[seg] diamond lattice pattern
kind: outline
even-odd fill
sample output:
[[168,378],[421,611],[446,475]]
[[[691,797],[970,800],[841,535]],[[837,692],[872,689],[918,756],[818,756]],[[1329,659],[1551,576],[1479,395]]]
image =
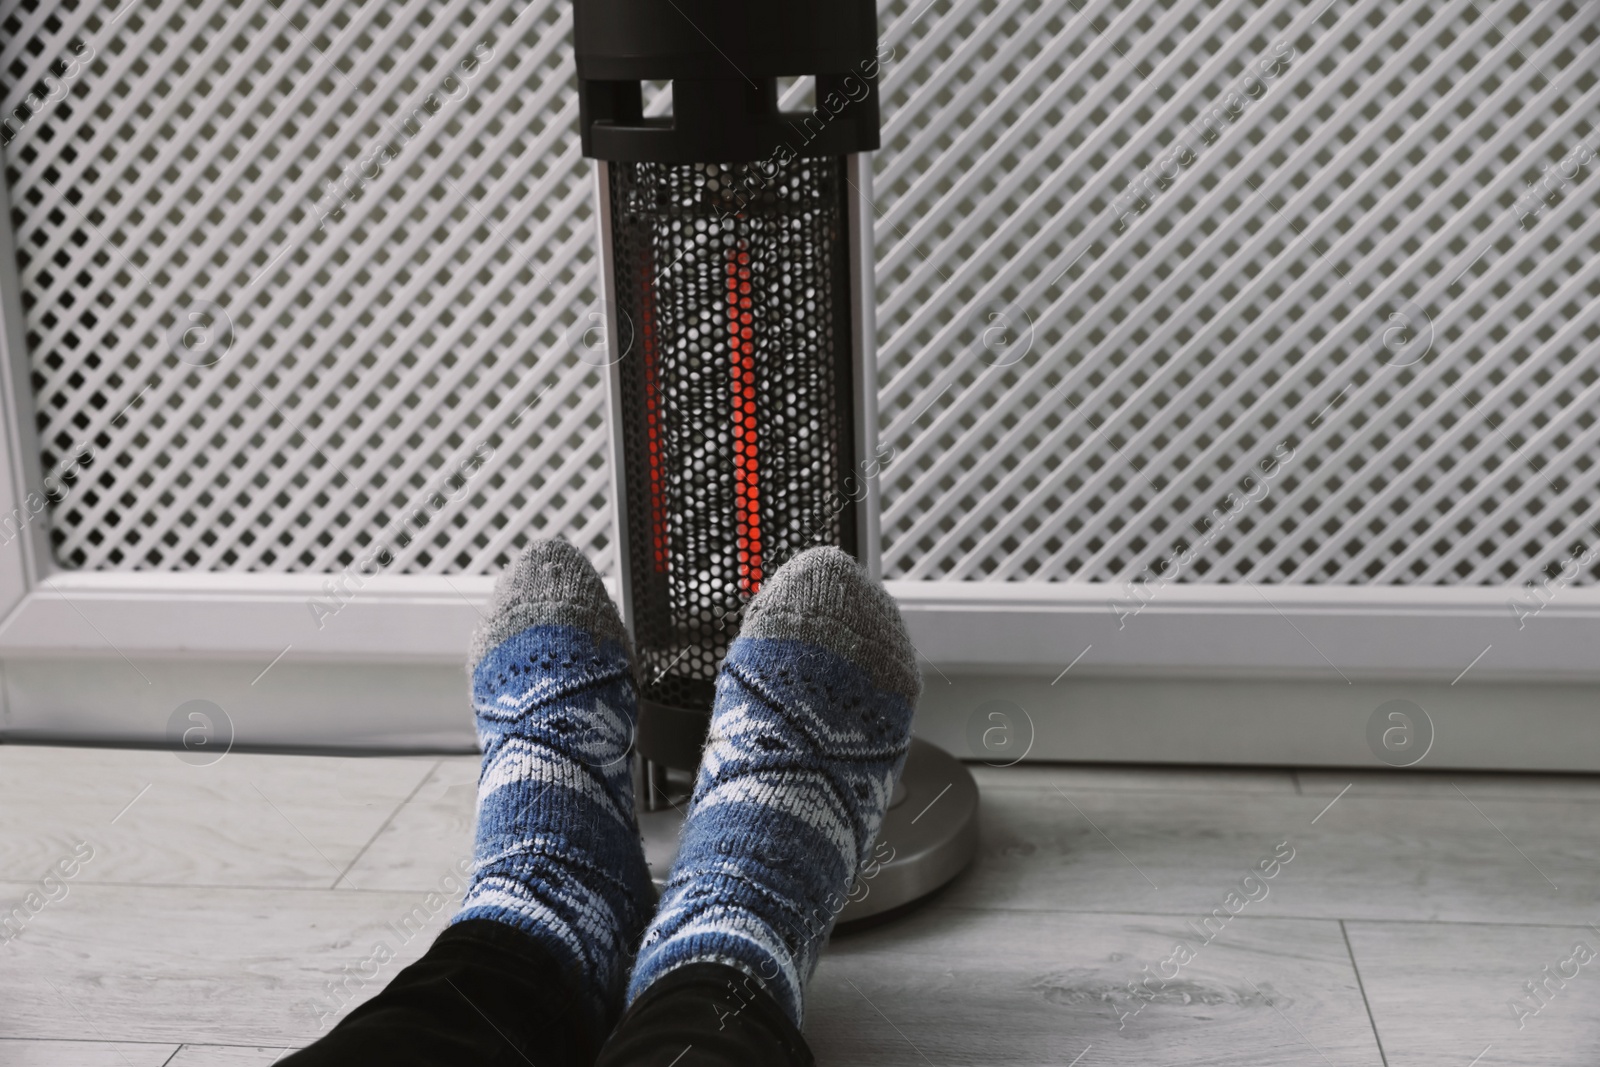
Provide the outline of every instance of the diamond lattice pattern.
[[1554,571],[1596,539],[1596,342],[1599,305],[1600,6],[1583,3],[1320,1],[1314,3],[940,4],[898,19],[877,191],[883,434],[899,451],[885,480],[886,573],[899,578],[1113,581],[1164,575],[1182,580],[1314,583],[1516,583]]
[[596,295],[591,170],[578,152],[568,5],[508,3],[253,4],[129,0],[127,6],[8,3],[4,18],[8,113],[33,85],[58,98],[15,127],[6,149],[43,463],[67,488],[50,517],[58,561],[76,568],[335,570],[369,561],[408,572],[473,572],[498,567],[529,537],[561,532],[605,563],[612,553],[602,390],[593,358]]
[[[888,577],[1111,582],[1158,574],[1203,581],[1514,584],[1552,573],[1596,537],[1596,342],[1600,327],[1600,5],[1463,0],[1172,3],[894,2],[883,8],[885,137],[875,163],[883,441],[896,451],[884,474],[885,569]],[[494,570],[528,537],[561,532],[605,563],[613,554],[597,339],[592,177],[577,148],[568,5],[557,3],[238,4],[160,0],[89,6],[0,2],[7,166],[43,465],[63,487],[50,518],[58,560],[76,568],[336,570],[383,551],[399,570],[449,573]]]

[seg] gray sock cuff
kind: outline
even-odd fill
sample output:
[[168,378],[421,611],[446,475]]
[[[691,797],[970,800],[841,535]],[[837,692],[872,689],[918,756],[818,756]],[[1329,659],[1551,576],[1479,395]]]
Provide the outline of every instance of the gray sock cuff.
[[799,640],[825,648],[865,669],[880,690],[901,694],[914,704],[921,690],[921,677],[912,645],[895,602],[881,584],[868,579],[857,561],[836,547],[821,547],[806,550],[786,562],[747,605],[740,637]]
[[565,625],[587,630],[599,640],[611,639],[621,642],[632,664],[631,649],[623,623],[597,572],[579,550],[561,538],[532,542],[496,579],[487,618],[479,624],[472,638],[468,664],[469,674],[494,647],[524,629],[540,625]]

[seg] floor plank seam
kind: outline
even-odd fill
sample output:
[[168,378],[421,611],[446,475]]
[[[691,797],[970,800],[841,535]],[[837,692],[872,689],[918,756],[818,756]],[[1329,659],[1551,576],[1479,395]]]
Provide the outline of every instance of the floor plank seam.
[[428,769],[409,793],[401,800],[328,888],[335,890],[341,881],[348,881],[349,873],[381,835],[385,832],[399,814],[434,776],[443,763],[443,759],[438,759]]
[[994,793],[1022,794],[1045,793],[1060,789],[1082,794],[1189,797],[1194,796],[1216,796],[1278,798],[1292,794],[1290,788],[1286,787],[1281,790],[1231,789],[1189,789],[1125,787],[1110,787],[1098,785],[1078,786],[1071,783],[1051,783],[1043,785],[1024,784],[1020,783],[1012,785],[979,782],[980,794]]
[[66,1037],[48,1036],[20,1036],[6,1035],[0,1037],[0,1043],[11,1042],[78,1044],[141,1045],[152,1046],[159,1046],[171,1044],[181,1046],[183,1042],[166,1040],[135,1038],[86,1038],[79,1036]]
[[1351,964],[1380,1056],[1384,1067],[1389,1067],[1382,1039],[1365,988],[1344,921],[1339,921],[1341,935],[1344,941]]
[[[1292,914],[1278,915],[1233,916],[1249,922],[1262,921],[1284,921],[1334,923],[1396,924],[1426,926],[1479,926],[1495,928],[1570,930],[1587,930],[1592,928],[1584,922],[1526,922],[1502,920],[1433,919]],[[1014,907],[932,903],[925,905],[928,911],[954,911],[980,913],[1059,915],[1094,915],[1125,916],[1134,918],[1193,919],[1193,912],[1155,912],[1126,910]]]
[[[1047,794],[1060,788],[1074,793],[1107,796],[1162,796],[1180,798],[1231,796],[1238,797],[1281,798],[1283,793],[1254,790],[1195,790],[1116,788],[1072,788],[1064,786],[981,785],[980,793],[1029,794],[1036,793]],[[1464,792],[1469,798],[1496,803],[1562,804],[1577,805],[1600,805],[1600,795],[1573,796],[1521,795],[1503,792],[1482,792],[1468,788]],[[1387,791],[1369,792],[1355,799],[1370,801],[1447,801],[1453,797],[1427,792]],[[1307,800],[1324,800],[1322,795],[1299,794]]]
[[[242,890],[265,892],[326,893],[335,891],[342,895],[363,894],[375,897],[383,895],[408,895],[437,887],[431,884],[420,884],[389,888],[364,888],[352,886],[337,890],[321,884],[271,884],[256,882],[224,883],[200,883],[92,881],[79,878],[73,880],[72,886],[140,890],[217,891]],[[0,883],[0,888],[15,888],[26,889],[32,887],[35,883],[3,879]],[[470,858],[470,853],[463,851],[463,858]]]

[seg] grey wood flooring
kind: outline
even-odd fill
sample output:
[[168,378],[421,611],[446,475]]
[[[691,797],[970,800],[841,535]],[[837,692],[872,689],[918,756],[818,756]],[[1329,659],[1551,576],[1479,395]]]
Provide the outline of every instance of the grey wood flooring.
[[[1580,964],[1578,945],[1600,954],[1600,777],[1100,767],[1055,765],[975,770],[983,792],[981,856],[965,874],[922,906],[881,925],[836,934],[809,993],[807,1031],[821,1064],[923,1067],[970,1064],[1105,1065],[1593,1065],[1600,1050],[1600,955]],[[328,982],[366,964],[380,941],[397,953],[360,992],[364,999],[421,951],[449,917],[453,868],[470,853],[476,764],[471,758],[344,758],[232,754],[203,767],[164,752],[0,746],[0,909],[16,907],[62,860],[89,855],[0,951],[0,1067],[262,1067],[315,1038],[341,1010],[323,996]],[[1293,850],[1269,880],[1243,881],[1263,861]],[[1169,962],[1180,941],[1192,954],[1179,967]]]

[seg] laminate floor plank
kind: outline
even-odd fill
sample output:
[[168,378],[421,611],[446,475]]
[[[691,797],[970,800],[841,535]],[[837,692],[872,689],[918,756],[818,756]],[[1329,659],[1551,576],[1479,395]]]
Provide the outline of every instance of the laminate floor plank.
[[[1226,1064],[1235,1067],[1321,1063],[1319,1055],[1342,1067],[1379,1067],[1380,1055],[1343,937],[1336,922],[1238,917],[1206,944],[1178,920],[1116,915],[1030,914],[930,908],[870,931],[837,937],[824,956],[808,996],[807,1034],[820,1064],[871,1064],[889,1067],[1002,1064],[1012,1067],[1088,1065]],[[1129,992],[1147,965],[1154,974],[1185,937],[1196,953],[1165,987],[1151,983],[1148,996]]]
[[165,1067],[179,1047],[173,1044],[69,1040],[0,1039],[0,1067]]
[[285,1048],[254,1047],[219,1045],[185,1044],[165,1067],[270,1067],[293,1050]]
[[981,796],[979,856],[941,898],[951,905],[985,908],[1205,914],[1222,905],[1225,894],[1285,842],[1295,856],[1268,885],[1265,898],[1248,906],[1251,916],[1577,924],[1600,915],[1600,882],[1592,876],[1600,853],[1600,822],[1590,804],[1437,796],[1363,796],[1353,789],[1331,805],[1331,797],[992,790]]
[[195,784],[216,790],[252,782],[275,799],[287,798],[308,804],[334,804],[350,807],[392,807],[415,787],[440,757],[353,757],[229,752],[209,765],[185,762],[185,754],[161,750],[0,744],[0,810],[11,804],[32,801],[104,802],[109,805],[108,819],[147,785],[182,788]]
[[1386,770],[1358,771],[1301,770],[1297,773],[1304,795],[1331,798],[1347,785],[1360,796],[1459,797],[1463,793],[1476,801],[1483,798],[1600,803],[1600,775],[1564,774],[1528,774]]
[[140,883],[156,885],[331,886],[408,796],[422,783],[437,761],[409,759],[351,759],[230,753],[212,766],[182,764],[171,752],[0,746],[0,780],[5,782],[0,825],[0,880],[39,881],[63,860],[89,855],[73,876],[75,883]]
[[104,1040],[287,1047],[307,1044],[356,1004],[372,996],[405,965],[420,956],[455,910],[455,900],[429,900],[425,894],[338,890],[207,888],[81,885],[69,897],[39,913],[21,935],[0,948],[0,1037],[38,1039],[81,1034],[90,1017]]
[[[1351,945],[1389,1063],[1395,1067],[1526,1067],[1592,1067],[1600,1053],[1600,933],[1593,927],[1474,925],[1347,922]],[[1536,985],[1539,999],[1529,997],[1528,983]]]
[[[1379,1039],[1390,1066],[1467,1064],[1491,1044],[1479,1066],[1591,1064],[1600,1040],[1600,960],[1586,966],[1519,1029],[1506,1001],[1581,938],[1599,952],[1600,867],[1600,777],[1466,775],[1053,765],[973,769],[981,785],[981,849],[975,864],[924,905],[878,926],[838,934],[811,989],[808,1029],[821,1064],[1073,1064],[1167,1064],[1380,1064]],[[351,759],[230,754],[210,768],[187,765],[169,752],[0,746],[0,912],[24,900],[77,841],[92,841],[96,854],[0,948],[0,1067],[38,1063],[264,1067],[307,1042],[423,952],[454,911],[471,851],[478,765],[476,757]],[[1179,976],[1141,1001],[1127,984],[1169,956],[1176,939],[1201,940],[1213,934]],[[647,847],[658,866],[671,850],[673,819],[646,818]],[[1273,878],[1247,877],[1276,858]]]

